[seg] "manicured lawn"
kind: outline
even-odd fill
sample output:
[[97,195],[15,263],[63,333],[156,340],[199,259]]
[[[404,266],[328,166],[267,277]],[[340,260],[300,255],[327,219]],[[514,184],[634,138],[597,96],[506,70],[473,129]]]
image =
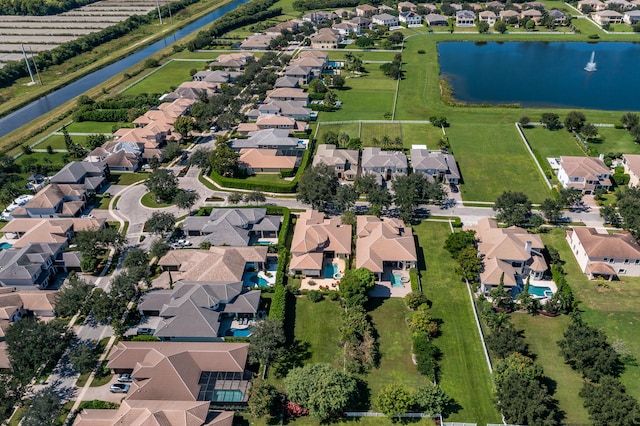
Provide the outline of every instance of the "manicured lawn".
[[155,195],[151,192],[147,192],[141,199],[140,201],[143,206],[150,208],[162,208],[171,206],[172,204],[157,203]]
[[30,164],[45,166],[49,171],[46,173],[51,175],[58,171],[67,163],[63,161],[63,156],[68,155],[65,153],[57,153],[49,154],[46,152],[35,152],[28,155],[22,155],[15,161],[22,166],[22,174],[26,178],[36,170]]
[[[66,147],[63,135],[52,135],[44,140],[39,144],[34,147],[34,149],[47,149],[47,146],[51,146],[52,149],[57,150],[66,149]],[[87,136],[70,135],[73,142],[80,144],[86,147]]]
[[287,183],[288,181],[281,178],[279,173],[259,173],[252,176],[247,177],[245,180],[258,183],[258,182],[271,183]]
[[73,122],[67,126],[67,131],[71,133],[112,133],[113,127],[117,125],[118,127],[127,125],[131,123],[104,122],[84,121],[86,122]]
[[324,143],[323,135],[330,131],[339,134],[343,133],[347,133],[351,138],[356,138],[360,137],[360,127],[359,123],[336,124],[328,123],[321,124],[320,122],[317,134],[317,139],[320,143]]
[[525,330],[525,337],[530,350],[536,357],[536,361],[543,367],[545,377],[549,378],[555,386],[554,398],[558,400],[560,409],[565,413],[564,424],[589,424],[588,414],[583,406],[583,400],[577,394],[583,384],[582,376],[565,364],[556,342],[562,339],[563,333],[570,321],[569,316],[561,316],[553,318],[542,316],[534,316],[522,313],[514,313],[511,317],[516,328]]
[[392,141],[397,137],[402,138],[402,131],[400,123],[363,123],[362,127],[361,138],[364,146],[380,146],[379,143],[375,144],[373,140],[376,139],[380,142],[384,136],[388,136]]
[[[391,52],[362,51],[364,52],[351,52],[354,56],[359,57],[364,61],[392,61],[396,53]],[[329,50],[329,60],[343,61],[347,52],[339,50]],[[372,68],[376,66],[375,64],[371,64],[367,65],[365,63],[365,68]],[[396,52],[400,54],[400,51]]]
[[[551,131],[543,127],[531,127],[523,130],[533,150],[538,156],[543,168],[549,165],[545,158],[551,157],[556,158],[562,156],[583,156],[585,155],[578,145],[578,142],[574,139],[572,134],[564,130]],[[542,163],[543,159],[546,164]]]
[[414,228],[414,233],[419,238],[418,257],[424,256],[427,271],[422,271],[423,291],[433,304],[431,310],[432,316],[442,320],[441,330],[443,334],[433,342],[442,352],[440,383],[444,389],[461,407],[460,411],[450,416],[447,420],[482,424],[491,423],[500,423],[500,416],[493,403],[493,395],[490,375],[473,315],[472,307],[467,289],[454,272],[455,263],[449,254],[442,247],[450,231],[449,225],[444,223],[424,222]]
[[438,143],[443,136],[441,129],[429,124],[412,124],[402,123],[402,134],[403,144],[405,148],[410,149],[412,145],[426,145],[431,150],[439,150]]
[[403,148],[410,149],[413,144],[426,144],[429,149],[438,149],[438,143],[442,135],[441,130],[429,124],[397,123],[387,123],[352,123],[342,124],[320,123],[317,135],[318,142],[322,143],[324,134],[330,131],[338,133],[347,133],[351,138],[360,137],[365,146],[374,146],[371,141],[374,137],[380,140],[385,135],[393,139],[397,136],[401,137],[403,141]]
[[628,131],[623,129],[607,128],[598,128],[599,135],[598,138],[589,142],[589,145],[594,148],[600,153],[606,154],[606,153],[611,152],[633,154],[640,154],[640,144],[635,143],[632,137]]
[[463,178],[464,184],[461,188],[463,192],[463,199],[471,201],[495,201],[502,192],[508,190],[524,192],[534,202],[541,202],[550,194],[543,182],[542,177],[536,168],[533,160],[526,150],[524,145],[513,124],[500,124],[488,125],[472,122],[456,123],[446,130]]
[[191,80],[190,71],[192,69],[203,70],[208,63],[207,61],[198,62],[190,61],[172,61],[159,68],[154,72],[125,91],[124,93],[132,95],[144,93],[155,93],[162,94],[171,91],[172,87],[176,87],[182,83]]
[[147,173],[120,173],[112,172],[110,175],[110,182],[115,185],[123,185],[127,186],[139,182],[146,180],[149,174]]
[[337,367],[341,367],[342,356],[342,352],[338,342],[339,336],[338,329],[341,323],[341,309],[338,303],[330,301],[326,299],[317,303],[312,302],[305,296],[295,298],[295,338],[304,342],[309,343],[311,356],[306,362],[311,363],[329,363]]
[[[564,237],[564,230],[556,229],[549,233],[542,235],[543,242],[547,245],[551,245],[559,251],[562,258],[566,263],[564,267],[567,274],[567,279],[577,297],[581,301],[580,308],[587,323],[595,327],[603,329],[606,333],[610,342],[621,340],[626,346],[630,353],[637,358],[640,353],[640,337],[637,331],[637,325],[640,321],[640,312],[637,306],[637,302],[640,298],[640,277],[624,277],[619,281],[610,282],[598,287],[594,281],[589,281],[581,271]],[[634,365],[626,364],[624,373],[621,378],[629,393],[636,398],[640,398],[640,364]],[[579,389],[574,389],[576,396]]]

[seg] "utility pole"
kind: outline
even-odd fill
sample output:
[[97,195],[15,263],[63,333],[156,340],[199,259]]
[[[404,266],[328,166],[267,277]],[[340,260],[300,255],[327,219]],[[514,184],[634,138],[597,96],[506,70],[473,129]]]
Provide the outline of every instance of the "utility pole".
[[27,67],[32,83],[33,84],[35,84],[34,76],[33,75],[25,49],[23,44],[21,44],[22,51],[24,56]]
[[40,85],[43,85],[41,78],[34,55],[32,51],[31,47],[29,47],[31,57],[33,61],[34,67],[36,71]]
[[163,23],[162,19],[160,6],[159,4],[159,0],[156,0],[157,7],[159,18],[160,25],[164,24]]

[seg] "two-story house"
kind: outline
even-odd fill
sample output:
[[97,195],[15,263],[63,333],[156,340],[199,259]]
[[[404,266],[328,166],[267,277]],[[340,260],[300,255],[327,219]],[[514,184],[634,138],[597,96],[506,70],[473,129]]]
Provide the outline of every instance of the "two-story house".
[[593,194],[595,190],[601,188],[607,190],[611,187],[611,171],[605,164],[602,158],[570,156],[562,156],[560,159],[558,173],[557,177],[564,188],[580,190],[584,194]]
[[97,192],[106,184],[109,170],[105,163],[99,162],[94,162],[76,161],[67,164],[57,173],[49,179],[52,184],[81,184],[88,193]]
[[471,11],[467,10],[460,10],[456,12],[456,26],[463,27],[474,26],[476,17],[475,13]]
[[385,26],[390,27],[394,27],[399,25],[398,17],[391,15],[387,13],[383,13],[378,15],[373,15],[372,18],[373,24]]
[[20,249],[13,248],[0,251],[0,286],[5,287],[35,288],[42,289],[47,287],[55,276],[57,272],[57,266],[64,268],[64,264],[56,263],[56,261],[62,259],[62,253],[67,244],[65,243],[31,243]]
[[399,21],[408,25],[420,25],[422,22],[422,17],[418,14],[415,12],[410,11],[406,12],[401,12],[399,15]]
[[457,164],[453,155],[439,151],[429,151],[426,146],[422,146],[414,145],[411,150],[411,163],[414,172],[417,172],[446,183],[459,183],[461,176]]
[[27,203],[23,206],[19,207],[11,212],[12,218],[41,218],[70,217],[79,216],[86,206],[86,191],[83,184],[52,184],[47,186],[39,192]]
[[407,173],[407,158],[404,153],[397,151],[383,151],[378,147],[367,147],[362,151],[361,166],[363,174],[373,174],[380,183],[391,180],[394,175],[403,175]]
[[352,181],[357,177],[359,162],[359,150],[338,149],[332,144],[320,144],[318,148],[313,160],[313,166],[320,164],[324,164],[333,168],[338,179]]

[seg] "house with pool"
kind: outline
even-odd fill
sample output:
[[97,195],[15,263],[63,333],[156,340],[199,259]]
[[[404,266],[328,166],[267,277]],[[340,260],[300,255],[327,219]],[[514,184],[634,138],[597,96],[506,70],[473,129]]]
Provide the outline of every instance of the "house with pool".
[[411,291],[409,275],[409,269],[417,266],[417,253],[414,239],[411,228],[407,228],[402,220],[389,218],[378,218],[374,216],[357,216],[356,236],[356,268],[364,267],[373,272],[376,278],[376,287],[373,296],[389,296],[402,297]]
[[478,249],[484,267],[480,273],[481,291],[485,293],[499,286],[501,282],[506,290],[510,290],[513,297],[522,292],[527,281],[529,281],[529,292],[532,296],[542,299],[549,297],[558,289],[554,282],[545,278],[545,272],[549,268],[542,253],[544,246],[539,235],[535,234],[530,234],[524,229],[514,226],[507,228],[499,228],[495,219],[485,218],[480,220],[476,226],[466,228],[475,231],[478,242]]
[[342,224],[340,217],[325,218],[324,213],[314,210],[306,210],[299,215],[296,222],[291,249],[290,273],[318,279],[327,279],[333,285],[343,272],[351,254],[352,226]]

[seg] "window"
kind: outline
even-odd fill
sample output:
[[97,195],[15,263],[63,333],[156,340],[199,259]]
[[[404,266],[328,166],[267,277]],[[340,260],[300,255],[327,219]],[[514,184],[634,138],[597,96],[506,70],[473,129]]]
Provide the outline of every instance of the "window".
[[610,258],[609,261],[609,263],[614,263],[615,261],[615,259],[614,258]]
[[619,269],[618,272],[618,274],[626,274],[626,269]]
[[624,262],[624,264],[629,264],[629,259],[625,259]]

